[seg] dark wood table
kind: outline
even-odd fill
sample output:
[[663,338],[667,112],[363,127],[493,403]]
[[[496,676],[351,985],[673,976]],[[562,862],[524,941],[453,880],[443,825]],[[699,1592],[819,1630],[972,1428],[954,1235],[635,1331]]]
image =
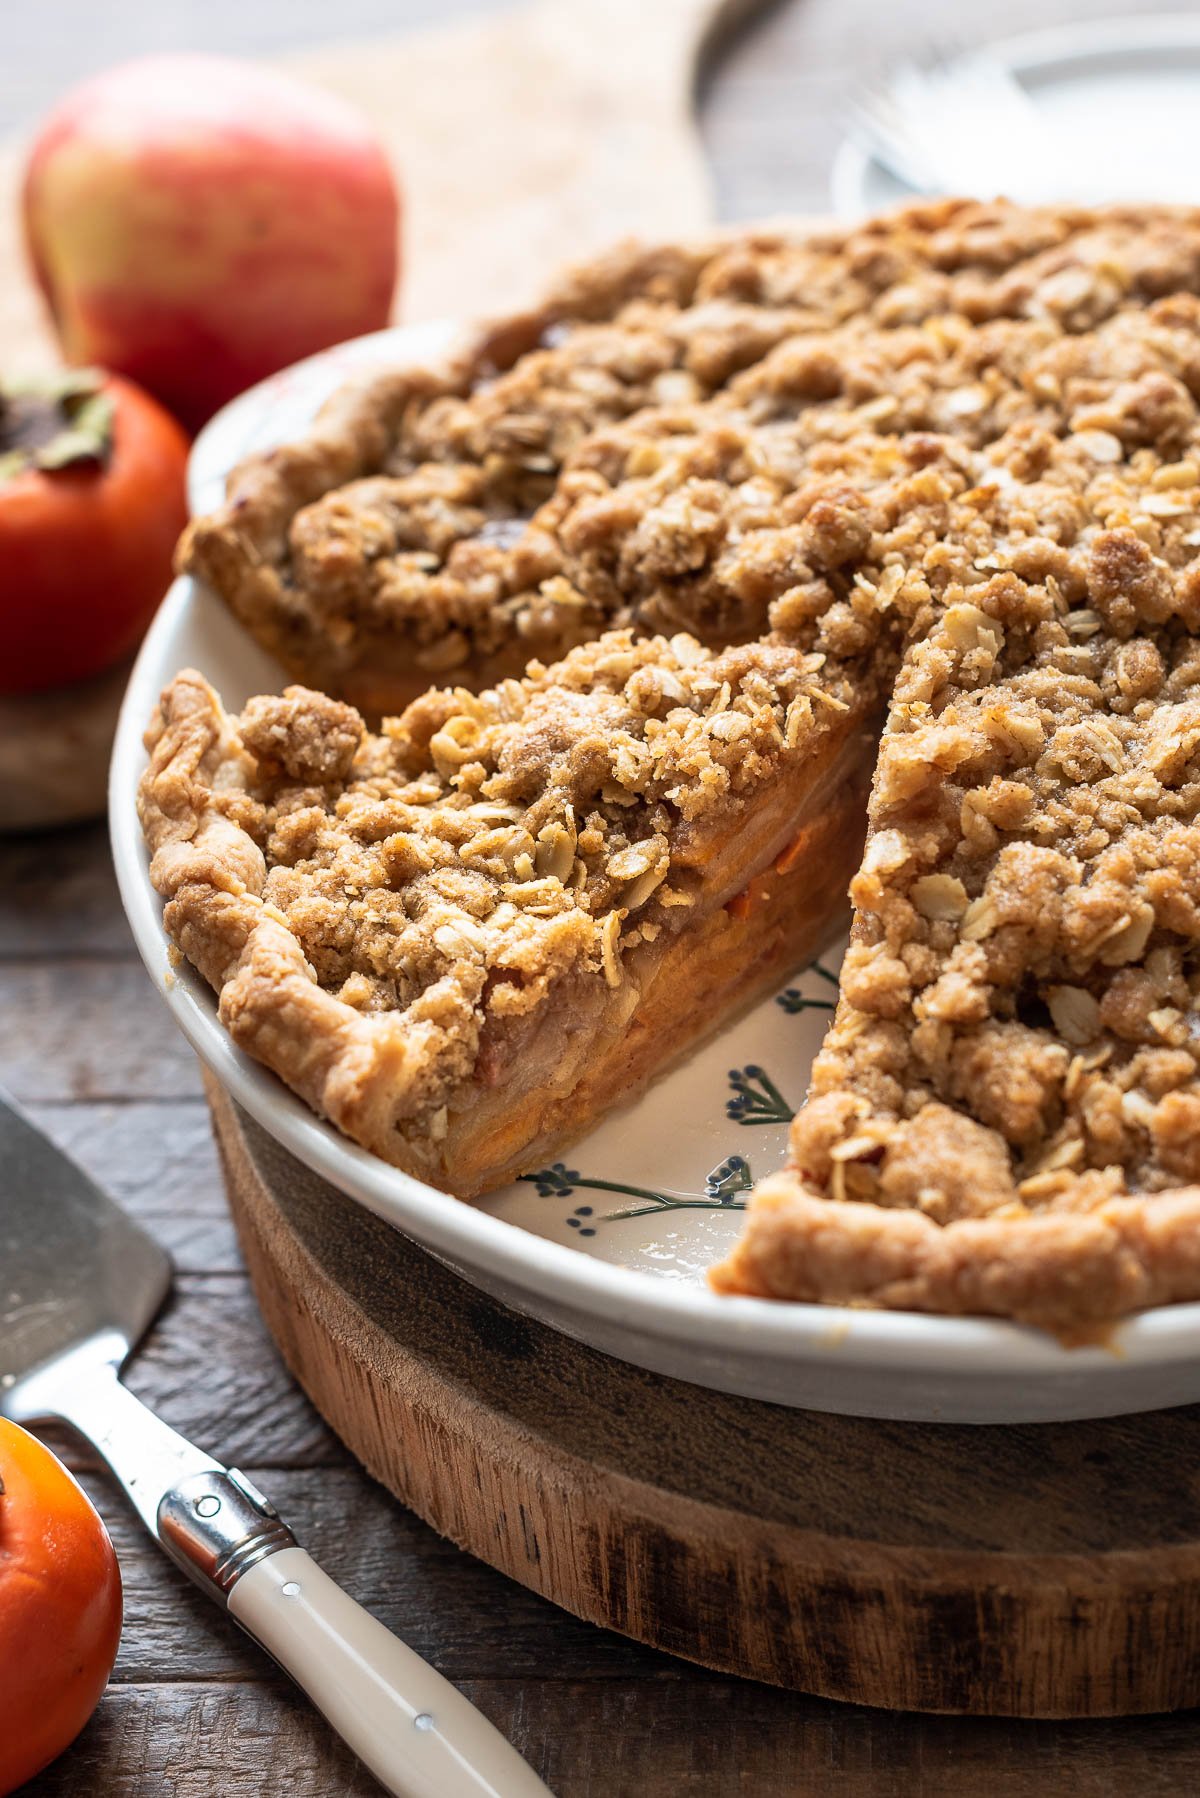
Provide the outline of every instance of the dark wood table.
[[[327,1568],[470,1696],[523,1751],[560,1798],[791,1798],[1051,1794],[1185,1794],[1200,1788],[1200,1732],[1192,1715],[1084,1725],[895,1716],[839,1706],[709,1674],[580,1623],[458,1552],[405,1512],[359,1470],[288,1379],[259,1320],[232,1236],[196,1065],[137,960],[120,910],[104,830],[100,826],[0,842],[0,1077],[48,1131],[160,1237],[176,1260],[176,1293],[130,1372],[130,1384],[170,1422],[263,1484]],[[38,1797],[307,1798],[378,1790],[270,1662],[163,1561],[92,1463],[68,1452],[107,1518],[124,1566],[127,1624],[111,1688],[77,1746],[26,1790]],[[822,209],[838,114],[853,85],[905,48],[1129,10],[1126,0],[981,0],[968,14],[956,0],[792,0],[745,33],[713,74],[702,108],[724,216]],[[53,6],[13,8],[0,65],[0,135],[30,122],[71,78],[140,49],[183,46],[263,53],[331,36],[399,28],[485,7],[430,0],[208,0],[200,11],[184,0],[57,0]]]

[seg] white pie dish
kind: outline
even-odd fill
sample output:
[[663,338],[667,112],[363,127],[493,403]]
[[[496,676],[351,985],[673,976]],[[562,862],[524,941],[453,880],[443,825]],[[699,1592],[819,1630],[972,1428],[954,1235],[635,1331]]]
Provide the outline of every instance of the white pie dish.
[[[143,762],[142,733],[161,688],[182,666],[197,666],[233,707],[256,691],[278,690],[284,678],[211,592],[187,577],[175,582],[151,628],[133,671],[117,731],[109,786],[113,850],[122,897],[140,953],[191,1045],[232,1096],[296,1157],[497,1298],[603,1351],[649,1369],[709,1387],[788,1405],[883,1418],[986,1424],[1098,1417],[1200,1400],[1200,1304],[1145,1312],[1116,1329],[1109,1346],[1068,1349],[1041,1332],[1004,1322],[718,1298],[703,1285],[702,1271],[730,1241],[751,1145],[756,1173],[779,1164],[786,1135],[786,1105],[766,1066],[782,1070],[780,1084],[800,1098],[831,988],[824,967],[796,977],[785,1006],[768,999],[571,1151],[566,1161],[475,1206],[455,1201],[380,1161],[309,1111],[276,1077],[237,1050],[217,1021],[214,995],[188,966],[172,967],[134,805]],[[429,360],[448,345],[452,327],[433,325],[382,333],[312,358],[235,400],[202,434],[192,456],[193,508],[205,509],[218,498],[223,474],[239,457],[301,432],[321,401],[355,364]],[[591,1200],[597,1191],[629,1201],[605,1216]]]
[[[1024,163],[1021,199],[1028,201],[1072,200],[1086,204],[1126,200],[1195,203],[1196,94],[1200,60],[1200,19],[1184,12],[1134,16],[1046,26],[986,44],[988,60],[1003,67],[1022,88],[1051,135],[1044,167]],[[839,144],[829,173],[832,212],[847,220],[868,215],[916,198],[915,191],[851,137]],[[1012,150],[1001,142],[999,168],[992,182],[981,169],[979,192],[1003,191]],[[1113,120],[1121,120],[1120,156],[1113,156]],[[960,172],[952,191],[970,187]],[[951,73],[960,56],[948,59]]]

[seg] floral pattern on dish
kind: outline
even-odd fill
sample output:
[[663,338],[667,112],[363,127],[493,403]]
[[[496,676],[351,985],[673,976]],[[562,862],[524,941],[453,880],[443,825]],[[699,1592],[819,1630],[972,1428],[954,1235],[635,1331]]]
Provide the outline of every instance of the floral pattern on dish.
[[[755,1180],[783,1163],[791,1118],[806,1089],[810,1068],[836,1002],[841,949],[812,963],[648,1089],[638,1100],[609,1116],[570,1149],[570,1155],[540,1168],[480,1202],[486,1210],[544,1236],[605,1260],[678,1279],[697,1280],[735,1234]],[[752,1154],[737,1138],[750,1128],[754,1133]]]

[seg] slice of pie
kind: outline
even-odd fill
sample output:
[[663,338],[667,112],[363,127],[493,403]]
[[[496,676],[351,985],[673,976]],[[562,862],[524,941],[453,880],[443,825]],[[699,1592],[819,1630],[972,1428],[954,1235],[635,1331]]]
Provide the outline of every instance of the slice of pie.
[[[629,254],[580,276],[538,317],[500,329],[449,376],[382,376],[335,402],[313,440],[235,473],[226,511],[193,527],[188,558],[311,685],[228,716],[200,676],[181,675],[164,694],[140,802],[169,932],[214,987],[232,1036],[359,1142],[447,1190],[469,1197],[538,1164],[812,951],[836,917],[849,876],[855,919],[839,1008],[793,1132],[790,1165],[758,1188],[741,1242],[712,1278],[719,1291],[1011,1316],[1083,1334],[1138,1306],[1200,1294],[1200,1036],[1193,1002],[1200,971],[1200,214],[1141,209],[1090,214],[944,204],[807,244],[756,235],[706,251]],[[373,734],[346,695],[374,714],[423,682],[453,635],[452,687],[425,692]]]
[[873,704],[872,684],[789,647],[756,645],[713,656],[687,637],[636,644],[627,632],[609,634],[556,666],[475,696],[463,690],[431,694],[374,737],[351,707],[304,688],[256,700],[232,719],[200,676],[185,672],[167,690],[153,727],[140,807],[169,933],[220,995],[220,1016],[234,1038],[348,1134],[389,1161],[466,1198],[540,1163],[586,1124],[783,976],[799,949],[816,951],[861,852]]

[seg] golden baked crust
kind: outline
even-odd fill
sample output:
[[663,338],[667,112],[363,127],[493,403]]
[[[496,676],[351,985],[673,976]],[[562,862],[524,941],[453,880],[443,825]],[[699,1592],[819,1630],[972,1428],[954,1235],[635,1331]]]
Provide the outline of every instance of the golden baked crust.
[[[864,732],[886,701],[841,1001],[793,1132],[789,1167],[761,1185],[716,1288],[763,1296],[997,1314],[1084,1334],[1141,1305],[1200,1295],[1200,962],[1200,213],[1136,208],[1097,214],[944,203],[804,243],[757,234],[715,248],[623,254],[578,275],[538,314],[496,329],[449,374],[381,377],[338,398],[312,440],[235,472],[226,510],[194,527],[187,556],[286,663],[371,710],[412,689],[445,652],[459,686],[422,697],[374,737],[340,700],[295,689],[229,720],[198,676],[181,677],[164,696],[141,802],[169,930],[217,990],[233,1035],[359,1142],[464,1195],[529,1166],[695,1038],[680,992],[703,983],[709,1027],[820,931],[855,852]],[[800,835],[802,880],[763,879]],[[504,679],[542,645],[565,658]],[[726,908],[748,882],[758,906]]]
[[[552,661],[607,628],[629,624],[649,633],[687,630],[714,646],[760,635],[768,603],[755,592],[713,597],[693,577],[732,522],[713,512],[714,493],[736,476],[736,446],[693,458],[685,479],[666,471],[671,497],[649,547],[627,531],[621,559],[603,553],[621,519],[650,512],[642,487],[665,479],[650,432],[636,429],[624,449],[584,450],[591,436],[653,407],[683,413],[729,401],[737,424],[783,413],[838,436],[860,424],[888,433],[944,429],[968,438],[991,421],[986,390],[1006,369],[986,351],[988,323],[1022,322],[1034,338],[1087,329],[1112,313],[1197,284],[1200,242],[1193,216],[1141,210],[1020,212],[1010,207],[941,202],[828,233],[751,232],[689,248],[623,249],[567,276],[538,310],[484,329],[442,372],[396,372],[359,380],[329,403],[308,441],[249,460],[231,475],[225,507],[193,524],[182,545],[181,566],[204,577],[295,679],[350,700],[374,716],[400,709],[434,680],[478,687],[521,673],[530,656]],[[932,321],[952,318],[983,328],[977,373],[943,389],[943,406],[924,407],[921,364]],[[953,409],[965,384],[984,388],[981,418]]]

